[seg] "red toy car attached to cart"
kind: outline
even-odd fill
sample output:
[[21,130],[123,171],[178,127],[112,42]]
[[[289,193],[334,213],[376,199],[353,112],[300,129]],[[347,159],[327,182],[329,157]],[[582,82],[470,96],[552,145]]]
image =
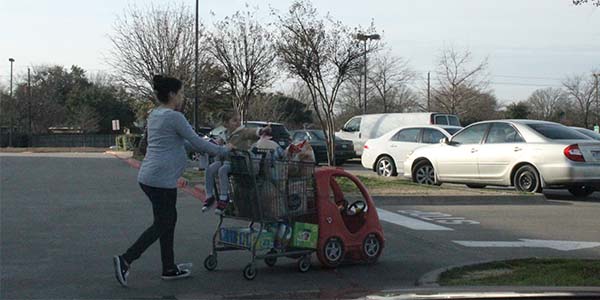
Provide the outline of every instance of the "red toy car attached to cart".
[[[321,263],[328,267],[335,267],[344,261],[356,262],[360,261],[373,262],[377,261],[382,252],[385,242],[383,232],[375,206],[372,199],[363,183],[356,177],[340,168],[326,168],[317,168],[315,173],[316,189],[316,199],[319,234],[317,255]],[[346,198],[339,183],[355,186],[360,193],[360,199],[352,198]]]

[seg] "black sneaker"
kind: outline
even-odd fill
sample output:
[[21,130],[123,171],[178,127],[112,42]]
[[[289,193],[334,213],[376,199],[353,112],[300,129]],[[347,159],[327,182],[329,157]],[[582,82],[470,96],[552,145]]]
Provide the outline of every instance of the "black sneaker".
[[174,280],[188,277],[192,274],[190,270],[182,269],[177,268],[163,273],[161,277],[164,280]]
[[127,286],[127,278],[129,274],[129,267],[125,261],[121,256],[114,256],[113,259],[116,278],[121,285],[125,287]]
[[202,212],[206,212],[208,210],[213,206],[216,201],[215,197],[213,196],[210,197],[206,199],[204,204],[202,208]]

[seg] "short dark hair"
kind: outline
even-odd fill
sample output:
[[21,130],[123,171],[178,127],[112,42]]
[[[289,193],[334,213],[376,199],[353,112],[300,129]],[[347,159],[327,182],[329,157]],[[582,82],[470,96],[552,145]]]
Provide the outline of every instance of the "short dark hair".
[[176,78],[159,75],[155,75],[153,78],[153,88],[156,94],[157,99],[162,103],[169,103],[169,93],[174,92],[172,93],[177,93],[181,89],[183,85],[182,81]]

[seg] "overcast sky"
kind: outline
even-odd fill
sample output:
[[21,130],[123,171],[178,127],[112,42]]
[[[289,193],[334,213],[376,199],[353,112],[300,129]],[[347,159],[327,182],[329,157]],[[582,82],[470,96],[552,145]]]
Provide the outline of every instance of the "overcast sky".
[[[393,54],[408,59],[412,68],[425,77],[428,70],[433,70],[441,48],[447,46],[470,50],[477,59],[489,56],[491,87],[502,103],[526,99],[535,89],[551,86],[558,87],[562,78],[574,74],[590,74],[592,69],[600,70],[600,9],[589,5],[574,7],[570,0],[363,0],[312,0],[321,14],[329,13],[349,26],[368,25],[373,18]],[[111,46],[107,37],[117,16],[131,3],[143,7],[151,3],[168,3],[176,0],[0,0],[0,83],[6,86],[10,76],[8,57],[15,58],[15,73],[22,76],[29,65],[43,64],[78,65],[92,72],[111,70],[103,60]],[[210,15],[211,10],[219,19],[245,7],[245,3],[259,7],[267,14],[270,6],[284,12],[292,1],[285,0],[200,0],[201,21],[210,24],[216,19]],[[187,4],[193,9],[196,1],[186,0]]]

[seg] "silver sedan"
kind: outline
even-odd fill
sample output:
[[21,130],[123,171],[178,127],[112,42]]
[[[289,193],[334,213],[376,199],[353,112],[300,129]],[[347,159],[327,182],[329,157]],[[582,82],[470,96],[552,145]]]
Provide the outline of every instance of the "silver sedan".
[[424,184],[462,183],[474,188],[481,188],[488,185],[501,186],[514,186],[517,190],[529,192],[541,192],[543,188],[566,188],[575,196],[586,196],[600,189],[600,142],[563,125],[551,122],[527,120],[498,120],[475,123],[458,132],[450,139],[443,139],[440,144],[418,149],[409,155],[404,164],[405,176],[416,182]]

